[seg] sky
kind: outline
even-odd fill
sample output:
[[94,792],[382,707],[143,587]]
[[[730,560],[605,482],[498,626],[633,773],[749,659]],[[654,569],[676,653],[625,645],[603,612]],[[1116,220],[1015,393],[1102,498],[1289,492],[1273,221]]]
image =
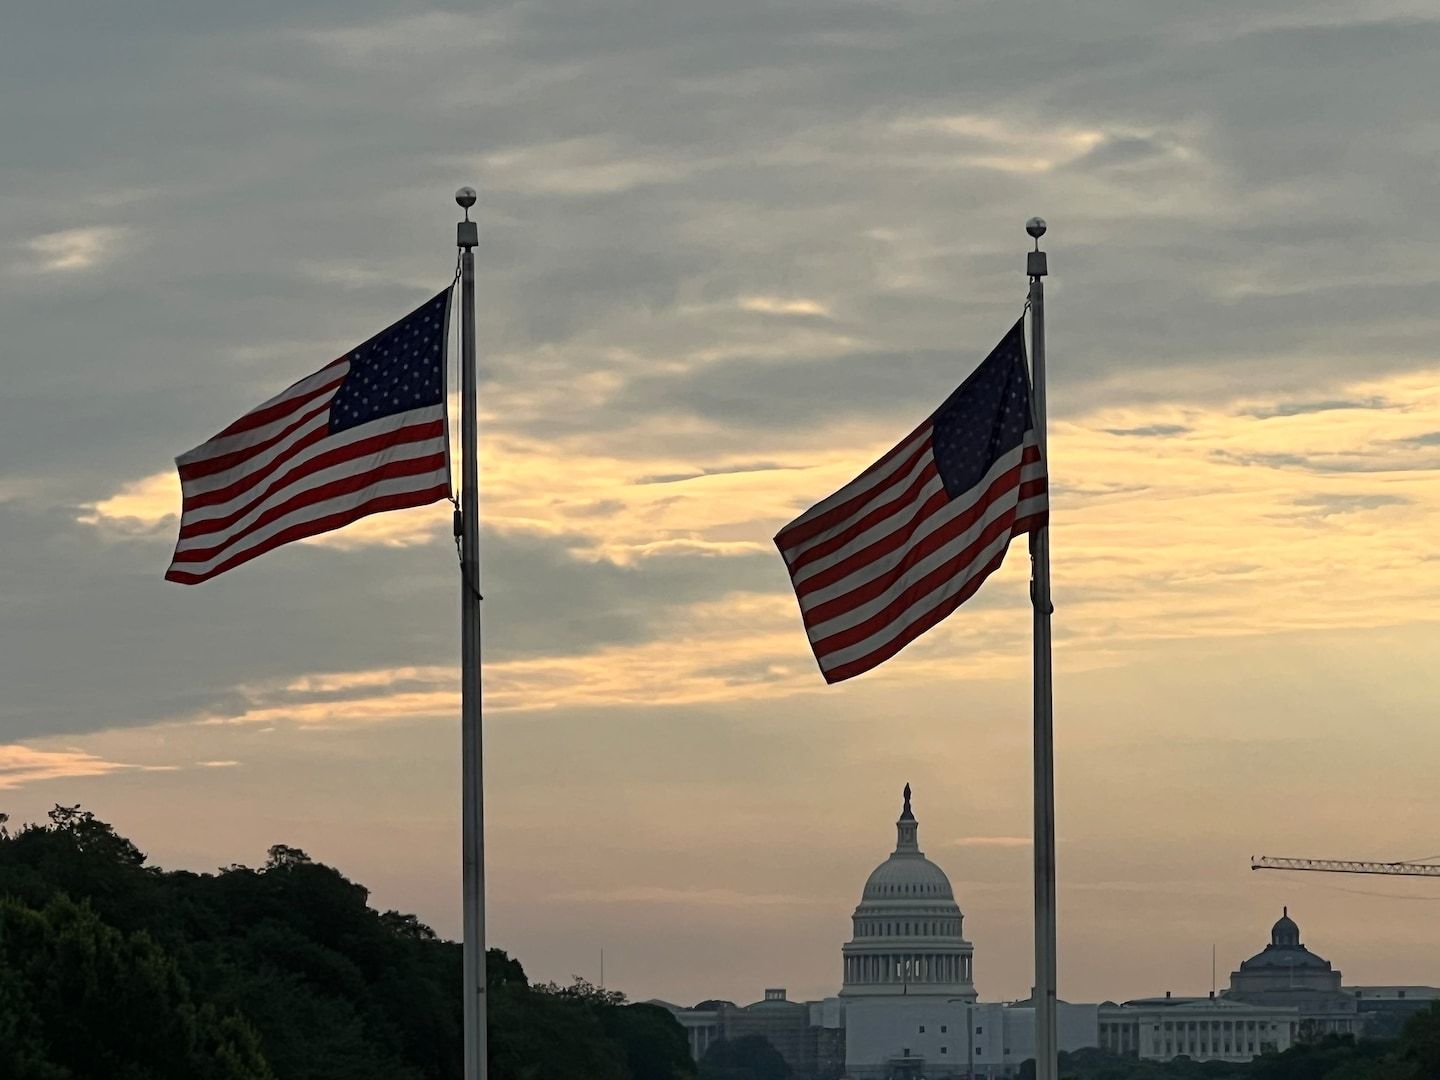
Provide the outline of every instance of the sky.
[[455,7],[371,1],[239,4],[63,1],[7,9],[0,62],[0,807],[18,823],[81,802],[170,869],[260,864],[272,843],[298,845],[449,936],[459,928],[458,583],[446,505],[380,516],[189,588],[162,582],[178,520],[172,458],[434,295],[453,275],[454,188],[477,187],[489,935],[539,979],[599,978],[638,999],[755,1001],[768,986],[813,999],[838,990],[841,946],[867,873],[891,851],[902,785],[913,784],[921,845],[955,883],[983,1000],[1024,997],[1031,983],[1029,620],[1022,550],[956,615],[878,670],[835,688],[819,679],[771,536],[923,420],[1022,313],[1027,216],[1046,216],[1061,996],[1078,1002],[1204,991],[1264,944],[1283,904],[1350,983],[1440,983],[1433,883],[1251,872],[1252,854],[1404,859],[1439,853],[1440,331],[1437,205],[1440,18],[1420,0],[1279,2],[863,0],[523,1]]

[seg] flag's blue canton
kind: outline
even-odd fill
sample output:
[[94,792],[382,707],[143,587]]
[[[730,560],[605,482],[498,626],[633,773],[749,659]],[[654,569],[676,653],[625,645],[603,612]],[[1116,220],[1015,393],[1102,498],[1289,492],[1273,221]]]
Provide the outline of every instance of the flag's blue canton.
[[383,417],[441,403],[445,393],[444,350],[450,292],[446,291],[357,348],[349,358],[351,369],[331,399],[329,429],[333,434]]
[[1020,445],[1027,429],[1033,428],[1028,375],[1025,359],[1022,318],[973,373],[934,414],[932,444],[936,466],[947,494],[952,498],[974,487],[987,473],[996,460]]

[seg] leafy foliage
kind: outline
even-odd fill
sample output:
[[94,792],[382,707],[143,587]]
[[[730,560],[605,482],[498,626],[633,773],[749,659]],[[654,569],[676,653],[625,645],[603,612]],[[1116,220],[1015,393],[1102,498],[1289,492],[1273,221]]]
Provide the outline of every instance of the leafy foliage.
[[767,1038],[760,1035],[750,1035],[731,1040],[723,1039],[712,1044],[707,1051],[701,1065],[700,1080],[789,1080],[792,1069]]
[[[297,848],[275,844],[260,870],[234,865],[211,875],[161,871],[111,826],[78,807],[55,807],[48,824],[11,832],[0,814],[0,1076],[10,1080],[390,1080],[451,1080],[462,1074],[461,956],[458,944],[442,940],[412,914],[371,909],[366,890]],[[493,949],[486,960],[490,996],[491,1074],[496,1080],[690,1080],[694,1075],[682,1030],[669,1014],[579,982],[569,988],[530,986],[519,963]]]

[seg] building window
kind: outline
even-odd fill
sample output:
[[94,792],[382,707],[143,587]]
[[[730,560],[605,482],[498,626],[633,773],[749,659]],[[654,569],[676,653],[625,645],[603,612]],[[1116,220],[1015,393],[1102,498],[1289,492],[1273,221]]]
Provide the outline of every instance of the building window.
[[941,1033],[947,1033],[947,1025],[941,1025],[940,1030]]
[[940,1052],[943,1056],[948,1053],[948,1048],[945,1046],[940,1046]]
[[924,1034],[925,1032],[925,1025],[920,1025],[917,1033]]
[[976,1035],[983,1035],[983,1026],[977,1026],[975,1032]]

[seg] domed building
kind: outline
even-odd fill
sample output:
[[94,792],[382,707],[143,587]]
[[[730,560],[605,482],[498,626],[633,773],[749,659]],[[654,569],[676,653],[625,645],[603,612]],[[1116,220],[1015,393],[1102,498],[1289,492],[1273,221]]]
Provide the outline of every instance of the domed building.
[[910,787],[906,784],[894,852],[869,875],[852,918],[853,937],[842,946],[843,982],[839,997],[844,1006],[846,1076],[854,1080],[890,1080],[897,1077],[936,1077],[957,1075],[974,1051],[966,1042],[969,1010],[976,997],[973,981],[973,946],[964,937],[964,920],[947,874],[920,851]]
[[1342,975],[1329,961],[1312,952],[1301,943],[1299,926],[1289,917],[1287,906],[1272,927],[1270,943],[1260,952],[1241,963],[1239,969],[1231,974],[1227,998],[1256,1005],[1298,1008],[1299,1012],[1294,1031],[1295,1041],[1331,1034],[1357,1034],[1361,1028],[1355,997],[1341,990]]
[[925,857],[918,844],[918,824],[911,807],[911,788],[905,785],[895,851],[869,875],[852,918],[853,938],[842,946],[843,972],[842,998],[939,997],[975,1001],[976,993],[973,984],[973,945],[963,937],[964,919],[945,871]]
[[1301,943],[1299,927],[1288,915],[1288,907],[1282,909],[1282,916],[1272,927],[1271,942],[1258,954],[1242,962],[1239,969],[1231,975],[1231,995],[1266,993],[1281,991],[1288,993],[1317,993],[1338,992],[1341,987],[1341,973],[1333,969],[1331,963],[1312,952]]
[[[1012,1077],[1035,1052],[1035,1011],[1033,1001],[978,1003],[973,980],[973,946],[965,937],[964,917],[947,874],[921,851],[909,784],[905,785],[893,852],[869,874],[853,913],[851,939],[842,945],[842,985],[838,995],[817,1001],[789,1002],[785,989],[766,989],[764,1001],[740,1008],[727,1002],[707,1001],[690,1010],[658,1000],[688,1032],[692,1056],[699,1060],[715,1041],[762,1033],[789,1063],[798,1080],[999,1080]],[[1059,1048],[1069,1051],[1098,1045],[1098,1006],[1057,1002]]]

